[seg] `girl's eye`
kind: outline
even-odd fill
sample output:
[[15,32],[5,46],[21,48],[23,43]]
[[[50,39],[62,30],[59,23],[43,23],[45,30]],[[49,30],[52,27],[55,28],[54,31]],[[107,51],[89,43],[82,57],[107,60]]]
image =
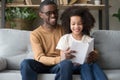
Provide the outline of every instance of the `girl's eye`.
[[77,24],[80,25],[82,25],[82,23]]
[[71,23],[71,25],[82,25],[82,23]]
[[79,24],[77,25],[81,25],[83,24]]

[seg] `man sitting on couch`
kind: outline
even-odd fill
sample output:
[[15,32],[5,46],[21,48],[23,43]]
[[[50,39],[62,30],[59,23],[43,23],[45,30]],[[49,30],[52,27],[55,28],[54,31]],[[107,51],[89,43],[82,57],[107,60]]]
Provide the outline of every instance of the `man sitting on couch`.
[[54,2],[49,0],[44,0],[46,1],[41,2],[39,9],[39,14],[40,16],[43,20],[43,24],[38,27],[38,28],[31,32],[30,38],[32,46],[32,47],[34,54],[34,59],[36,60],[30,59],[25,59],[21,64],[21,70],[22,80],[37,80],[37,74],[42,73],[58,73],[58,69],[57,71],[59,65],[57,65],[60,61],[60,54],[59,50],[56,50],[55,48],[57,44],[58,41],[63,34],[64,33],[63,28],[59,25],[57,23],[58,15],[58,11],[57,6]]

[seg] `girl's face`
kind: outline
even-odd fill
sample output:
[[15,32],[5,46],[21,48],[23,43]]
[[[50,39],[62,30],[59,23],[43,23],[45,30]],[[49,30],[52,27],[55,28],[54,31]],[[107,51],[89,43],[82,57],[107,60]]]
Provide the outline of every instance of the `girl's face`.
[[79,16],[74,16],[70,17],[70,28],[73,34],[77,35],[82,34],[83,27],[82,22],[82,18]]

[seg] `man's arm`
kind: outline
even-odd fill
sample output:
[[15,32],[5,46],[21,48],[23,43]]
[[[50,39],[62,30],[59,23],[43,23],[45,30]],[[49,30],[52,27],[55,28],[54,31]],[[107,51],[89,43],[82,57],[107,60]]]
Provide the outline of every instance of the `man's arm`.
[[60,62],[60,56],[56,57],[51,57],[45,56],[45,54],[42,47],[42,43],[39,41],[41,41],[40,38],[39,38],[35,35],[31,33],[30,38],[31,43],[33,52],[34,52],[34,58],[35,60],[40,62],[44,64],[49,66],[54,65]]

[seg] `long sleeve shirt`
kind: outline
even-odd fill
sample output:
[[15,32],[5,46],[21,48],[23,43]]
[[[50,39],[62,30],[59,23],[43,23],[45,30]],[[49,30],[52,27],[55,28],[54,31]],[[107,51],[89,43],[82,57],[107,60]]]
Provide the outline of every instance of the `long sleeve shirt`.
[[56,49],[56,46],[60,38],[64,33],[63,29],[62,27],[58,25],[52,32],[47,30],[46,30],[42,27],[41,26],[36,29],[35,30],[31,32],[30,36],[31,46],[32,44],[32,49],[34,53],[34,59],[44,64],[49,66],[54,65],[60,62],[60,51]]

